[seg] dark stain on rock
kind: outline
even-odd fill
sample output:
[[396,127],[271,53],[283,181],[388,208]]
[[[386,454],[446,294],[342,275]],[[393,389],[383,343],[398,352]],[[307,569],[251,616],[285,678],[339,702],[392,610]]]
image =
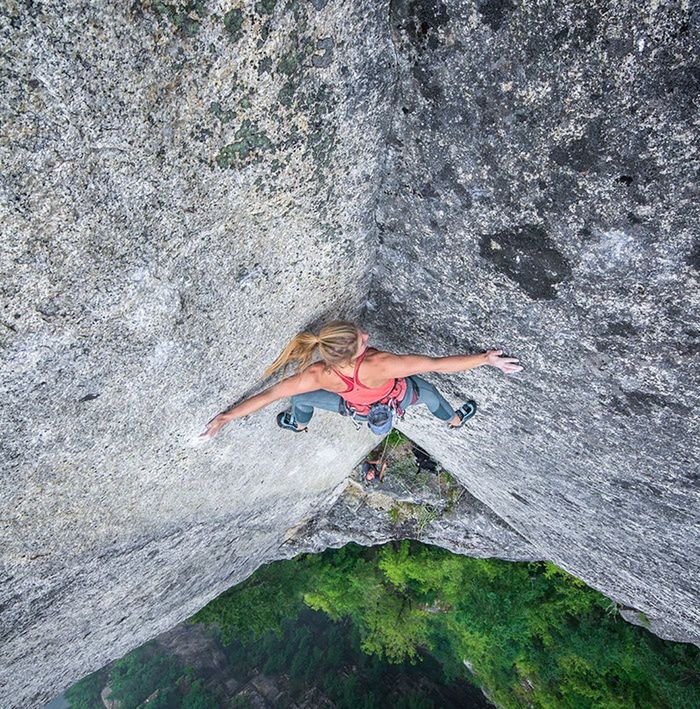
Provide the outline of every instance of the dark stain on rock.
[[474,119],[467,106],[461,101],[457,102],[446,102],[440,106],[437,113],[438,121],[438,125],[437,130],[443,131],[446,128],[462,127],[467,128],[473,123]]
[[554,244],[543,228],[537,225],[521,225],[507,231],[482,235],[480,242],[480,255],[488,260],[510,279],[523,289],[532,298],[538,300],[554,299],[558,295],[554,286],[571,276],[571,268],[566,258],[556,249]]
[[417,81],[420,92],[428,101],[434,102],[438,102],[444,97],[444,91],[441,85],[437,82],[432,82],[432,73],[428,68],[418,65],[413,65],[411,72],[414,77]]
[[437,197],[438,195],[431,183],[425,182],[419,189],[419,193],[424,199],[428,199]]
[[56,301],[49,299],[43,302],[36,307],[36,309],[44,319],[49,319],[55,317],[58,313],[58,307]]
[[601,21],[601,15],[597,8],[591,6],[587,11],[583,20],[583,23],[577,26],[573,33],[574,46],[581,49],[593,43],[598,35],[598,28]]
[[637,330],[631,323],[623,321],[610,321],[605,324],[605,330],[602,334],[610,336],[631,337],[638,334]]
[[91,393],[84,396],[78,400],[80,404],[81,403],[97,399],[100,395],[100,394]]
[[263,57],[258,64],[257,71],[260,76],[263,73],[270,73],[272,70],[272,59],[269,57]]
[[510,495],[517,500],[523,504],[527,505],[531,504],[528,501],[515,492],[511,491],[510,490]]
[[323,68],[327,67],[331,64],[333,57],[333,50],[335,43],[332,37],[317,39],[316,50],[323,52],[320,54],[314,54],[311,58],[312,65],[317,68]]
[[601,125],[599,121],[593,121],[588,126],[586,132],[583,136],[564,145],[554,147],[550,152],[550,158],[557,164],[563,167],[568,167],[580,173],[585,173],[590,171],[597,165],[601,148]]
[[439,39],[438,35],[439,27],[448,24],[449,18],[445,3],[440,0],[413,0],[408,3],[404,0],[396,0],[390,4],[391,23],[394,27],[405,32],[410,43],[419,51],[423,51],[427,48],[434,49],[439,46]]
[[494,32],[498,31],[501,27],[507,16],[516,6],[512,0],[477,0],[477,9],[481,16],[483,22],[489,26]]
[[691,413],[691,408],[662,395],[640,391],[625,392],[628,405],[636,413],[641,413],[653,407],[664,409],[669,409],[680,414],[687,414]]
[[[596,338],[594,341],[594,345],[598,353],[604,353],[608,355],[614,355],[617,357],[623,357],[628,355],[630,351],[630,347],[624,339],[616,338],[607,339]],[[600,367],[601,371],[608,367]]]
[[631,36],[621,37],[622,38],[606,37],[602,41],[608,55],[616,59],[621,59],[634,50],[634,41]]
[[677,94],[688,99],[697,95],[700,91],[700,66],[695,65],[677,67],[663,76],[663,87],[667,93]]
[[653,413],[658,409],[669,411],[682,416],[686,416],[693,412],[691,407],[682,404],[666,396],[649,392],[637,391],[623,391],[621,396],[614,396],[610,402],[610,406],[616,411],[626,416],[638,416]]
[[445,163],[437,175],[437,179],[441,182],[444,188],[451,190],[459,199],[463,209],[470,209],[473,205],[473,201],[470,193],[459,181],[459,179],[453,167],[450,163]]

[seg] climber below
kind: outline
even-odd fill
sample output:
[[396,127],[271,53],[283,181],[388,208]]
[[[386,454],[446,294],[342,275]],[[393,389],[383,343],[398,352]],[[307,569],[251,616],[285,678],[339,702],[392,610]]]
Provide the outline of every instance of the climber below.
[[367,485],[378,481],[383,482],[388,463],[379,459],[372,460],[366,459],[362,464],[360,471],[361,478]]
[[[230,421],[247,416],[281,399],[291,397],[291,408],[276,415],[280,427],[296,433],[305,431],[316,407],[352,417],[356,422],[366,422],[371,430],[378,435],[389,433],[397,417],[401,417],[409,405],[425,404],[434,416],[446,422],[450,429],[459,429],[476,411],[476,402],[468,401],[455,410],[433,385],[417,375],[428,372],[459,372],[485,365],[493,366],[508,374],[523,370],[516,358],[502,356],[502,350],[490,350],[482,354],[435,357],[414,354],[398,355],[368,347],[369,335],[353,322],[333,321],[323,327],[318,335],[305,331],[296,335],[263,374],[267,377],[295,362],[299,371],[260,393],[241,402],[211,419],[200,437],[211,438]],[[317,348],[322,361],[311,362]]]

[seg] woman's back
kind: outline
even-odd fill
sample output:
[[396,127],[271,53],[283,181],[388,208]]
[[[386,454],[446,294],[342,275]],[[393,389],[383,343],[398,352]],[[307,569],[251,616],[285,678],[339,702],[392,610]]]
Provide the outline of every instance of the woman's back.
[[[366,389],[385,389],[389,384],[393,384],[394,378],[387,377],[382,364],[387,354],[374,348],[368,348],[358,357],[346,365],[328,369],[322,361],[311,366],[317,369],[318,375],[321,388],[337,393],[349,393],[348,380],[355,379],[355,388],[359,390]],[[361,360],[358,367],[356,367],[358,359]],[[339,374],[347,378],[343,379]]]

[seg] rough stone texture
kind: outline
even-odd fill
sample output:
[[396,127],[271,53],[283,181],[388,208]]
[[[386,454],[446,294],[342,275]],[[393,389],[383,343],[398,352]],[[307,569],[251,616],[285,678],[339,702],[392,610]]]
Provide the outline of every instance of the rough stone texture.
[[439,355],[501,344],[521,357],[529,369],[508,381],[491,371],[435,379],[455,399],[474,394],[482,410],[468,430],[452,436],[420,411],[410,411],[402,429],[455,474],[506,526],[498,533],[494,516],[465,517],[477,544],[517,543],[520,552],[552,560],[679,637],[700,638],[698,610],[697,383],[698,325],[697,151],[698,19],[688,3],[456,1],[191,3],[189,13],[174,3],[7,2],[0,13],[2,202],[1,292],[3,474],[0,704],[34,707],[85,674],[179,622],[265,561],[284,555],[283,531],[317,514],[371,442],[347,421],[324,414],[312,435],[296,437],[277,430],[268,411],[233,426],[208,447],[193,446],[204,420],[250,389],[286,338],[309,323],[360,313],[373,277],[368,312],[376,345]]
[[[369,432],[355,433],[349,421],[323,414],[313,434],[296,437],[275,427],[273,408],[230,426],[210,445],[194,445],[207,420],[250,389],[293,333],[330,315],[356,317],[364,304],[375,236],[371,205],[377,192],[384,116],[389,106],[384,92],[393,57],[386,30],[386,9],[371,2],[332,3],[318,10],[308,2],[243,5],[238,30],[228,3],[206,3],[206,14],[157,11],[158,3],[62,2],[5,4],[0,20],[3,55],[1,121],[3,247],[0,264],[2,363],[1,371],[2,547],[0,706],[36,706],[89,672],[181,621],[275,555],[284,531],[316,510],[372,443]],[[318,68],[311,60],[319,46],[333,57]]]
[[[532,545],[484,505],[466,491],[450,511],[442,509],[439,498],[423,494],[401,494],[389,487],[367,489],[351,478],[326,513],[310,519],[288,531],[283,544],[285,556],[290,558],[304,552],[316,553],[328,548],[339,548],[350,542],[368,546],[377,545],[400,539],[413,539],[445,548],[455,553],[481,558],[497,557],[513,561],[536,561],[541,559]],[[392,508],[400,510],[397,521],[393,521],[391,515]]]
[[378,214],[382,243],[371,296],[372,323],[385,349],[444,355],[499,346],[520,357],[527,370],[507,380],[494,370],[433,378],[455,402],[474,396],[481,410],[467,430],[453,436],[424,412],[411,410],[401,430],[444,464],[479,499],[528,540],[539,553],[626,606],[645,612],[653,629],[665,625],[665,636],[700,642],[698,459],[698,227],[698,15],[687,3],[445,2],[396,0],[392,5],[391,23],[399,70],[385,192]]

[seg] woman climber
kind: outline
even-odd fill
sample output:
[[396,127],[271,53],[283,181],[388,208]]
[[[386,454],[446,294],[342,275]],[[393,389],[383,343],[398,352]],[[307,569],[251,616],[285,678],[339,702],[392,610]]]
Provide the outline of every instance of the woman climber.
[[[502,356],[502,350],[490,350],[482,354],[435,357],[420,355],[397,355],[368,347],[369,335],[353,322],[333,321],[322,328],[318,335],[305,331],[296,335],[264,373],[265,378],[295,362],[298,366],[298,372],[213,418],[200,436],[211,439],[226,424],[232,420],[244,417],[278,400],[291,397],[291,408],[276,415],[279,427],[298,433],[305,431],[316,407],[352,417],[356,421],[366,421],[372,431],[379,434],[387,433],[392,428],[394,416],[401,416],[406,407],[424,403],[434,416],[446,422],[451,429],[460,428],[476,411],[476,402],[468,401],[455,410],[433,385],[417,375],[428,372],[459,372],[485,365],[493,366],[508,374],[523,370],[517,359]],[[310,363],[317,348],[322,360]]]

